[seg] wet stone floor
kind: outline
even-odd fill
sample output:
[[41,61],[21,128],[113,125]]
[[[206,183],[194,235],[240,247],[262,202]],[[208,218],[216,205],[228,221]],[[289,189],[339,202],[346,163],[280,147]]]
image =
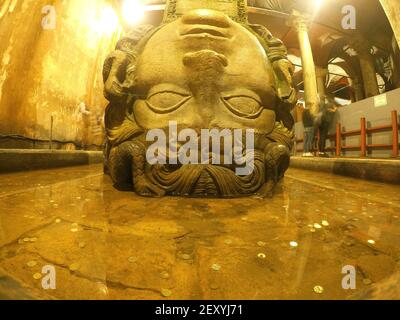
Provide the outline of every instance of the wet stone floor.
[[[400,252],[400,187],[307,171],[291,169],[273,199],[244,198],[231,200],[174,198],[148,199],[114,189],[108,176],[103,176],[100,165],[0,175],[0,299],[287,299],[400,298],[398,277]],[[342,285],[342,268],[348,264],[356,268],[356,290],[343,290]],[[54,266],[56,271],[56,290],[45,290],[42,286],[42,266]]]

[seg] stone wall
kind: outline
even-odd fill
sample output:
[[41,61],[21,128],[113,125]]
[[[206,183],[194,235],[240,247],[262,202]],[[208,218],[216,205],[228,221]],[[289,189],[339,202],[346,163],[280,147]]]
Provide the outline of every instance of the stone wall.
[[[0,148],[47,148],[50,137],[51,119],[53,115],[53,148],[73,148],[93,145],[101,145],[103,141],[102,117],[106,102],[103,96],[101,69],[104,59],[114,46],[119,28],[118,24],[111,25],[104,13],[104,8],[108,5],[106,0],[23,0],[5,0],[0,6]],[[50,16],[41,10],[48,4],[55,8],[55,29],[43,29],[42,19]],[[80,102],[84,102],[91,114],[85,115],[84,108],[79,107]]]

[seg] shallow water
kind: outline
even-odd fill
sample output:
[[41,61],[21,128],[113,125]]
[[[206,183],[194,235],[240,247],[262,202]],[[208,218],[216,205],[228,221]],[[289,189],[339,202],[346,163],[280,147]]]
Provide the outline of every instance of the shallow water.
[[[138,197],[134,193],[115,191],[108,176],[103,176],[101,165],[0,175],[0,298],[111,299],[314,299],[387,298],[385,291],[386,279],[394,275],[396,282],[400,252],[400,187],[291,168],[273,199],[244,198],[231,200],[174,198],[150,199]],[[56,290],[44,290],[40,277],[43,266],[55,266],[56,276]],[[356,268],[356,290],[345,290],[342,286],[342,268],[348,264]],[[400,299],[400,292],[391,290],[390,297]]]

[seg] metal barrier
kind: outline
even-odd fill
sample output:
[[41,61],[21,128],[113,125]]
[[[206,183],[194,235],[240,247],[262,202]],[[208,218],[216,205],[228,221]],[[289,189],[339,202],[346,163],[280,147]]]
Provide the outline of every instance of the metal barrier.
[[[329,135],[327,139],[334,140],[335,142],[335,147],[329,147],[325,150],[334,152],[338,157],[342,155],[342,151],[351,150],[360,150],[360,157],[367,157],[368,150],[379,149],[392,149],[392,158],[397,158],[399,155],[399,124],[397,111],[392,111],[391,116],[391,124],[367,128],[366,122],[366,118],[364,117],[360,119],[360,129],[358,129],[347,131],[343,131],[343,126],[339,123],[336,124],[336,133]],[[392,131],[392,144],[367,144],[367,139],[368,135],[378,132],[384,132],[386,131]],[[350,137],[351,136],[359,136],[361,137],[359,145],[345,145],[344,141],[346,137]],[[305,139],[296,139],[296,143],[303,143]],[[316,138],[319,142],[320,136],[318,131]],[[296,152],[301,152],[305,149],[296,149]],[[313,151],[318,152],[318,148],[314,148]]]

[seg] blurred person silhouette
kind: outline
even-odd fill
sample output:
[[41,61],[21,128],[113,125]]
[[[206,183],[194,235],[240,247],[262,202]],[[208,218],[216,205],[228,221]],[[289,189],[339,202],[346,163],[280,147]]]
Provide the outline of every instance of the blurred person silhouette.
[[303,157],[312,157],[314,156],[312,152],[313,150],[313,146],[315,135],[316,128],[315,125],[315,119],[313,115],[311,113],[309,108],[305,106],[304,108],[302,120],[304,128],[304,150]]
[[321,157],[327,157],[329,156],[326,150],[326,140],[327,140],[330,128],[334,120],[336,113],[338,109],[338,105],[334,99],[334,97],[325,97],[325,99],[321,99],[320,106],[320,111],[318,115],[315,120],[315,124],[319,129],[320,137],[318,147],[319,150],[318,155]]

